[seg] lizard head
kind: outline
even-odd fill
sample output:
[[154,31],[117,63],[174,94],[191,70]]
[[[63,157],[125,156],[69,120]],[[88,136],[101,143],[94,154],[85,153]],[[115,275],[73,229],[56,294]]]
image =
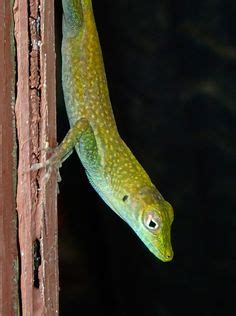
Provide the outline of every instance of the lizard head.
[[157,190],[152,188],[143,188],[139,193],[139,198],[132,201],[130,207],[136,210],[132,212],[132,219],[127,221],[134,230],[139,237],[147,247],[156,257],[165,262],[172,260],[173,256],[173,252],[171,244],[171,226],[173,221],[174,215],[172,206],[166,201],[163,198]]
[[142,215],[139,221],[139,230],[136,232],[144,243],[154,255],[163,261],[168,261],[172,260],[173,256],[173,252],[171,244],[170,232],[173,219],[173,210],[171,206],[167,201],[164,200],[150,206],[143,210]]

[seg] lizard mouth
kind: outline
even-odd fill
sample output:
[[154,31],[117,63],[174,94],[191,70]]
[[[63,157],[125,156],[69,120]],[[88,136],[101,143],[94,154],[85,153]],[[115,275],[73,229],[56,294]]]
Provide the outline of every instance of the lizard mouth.
[[164,248],[164,251],[161,251],[155,241],[150,240],[144,236],[145,235],[141,233],[142,231],[138,229],[134,229],[137,227],[133,227],[131,226],[135,232],[143,242],[144,244],[149,250],[151,252],[160,260],[164,262],[168,262],[172,260],[174,255],[171,244],[170,243],[166,243],[167,245],[167,247],[161,247]]
[[157,247],[151,243],[145,243],[145,240],[144,243],[149,250],[160,260],[164,262],[168,262],[172,260],[174,255],[171,245],[163,252]]
[[171,247],[166,250],[165,252],[161,252],[160,250],[153,246],[147,246],[152,253],[159,259],[164,262],[168,262],[172,260],[174,255],[173,251]]
[[172,260],[173,259],[173,255],[174,255],[172,250],[173,249],[169,250],[163,255],[162,253],[162,257],[160,259],[164,262],[168,262]]

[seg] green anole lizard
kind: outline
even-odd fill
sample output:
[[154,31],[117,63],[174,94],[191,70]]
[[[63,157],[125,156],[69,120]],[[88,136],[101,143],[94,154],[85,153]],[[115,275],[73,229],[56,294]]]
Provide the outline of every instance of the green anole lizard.
[[91,0],[62,0],[64,13],[63,20],[62,67],[63,88],[66,106],[71,128],[60,145],[56,148],[54,153],[45,164],[50,165],[54,164],[58,165],[68,157],[74,146],[91,184],[102,198],[114,212],[127,222],[153,254],[163,261],[170,261],[173,257],[170,234],[174,215],[172,207],[162,196],[151,181],[149,177],[119,135],[111,106],[99,40],[94,19]]

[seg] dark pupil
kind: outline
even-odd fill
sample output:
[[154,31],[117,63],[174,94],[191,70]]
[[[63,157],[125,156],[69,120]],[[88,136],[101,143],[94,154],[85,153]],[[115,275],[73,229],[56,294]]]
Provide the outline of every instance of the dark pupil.
[[155,228],[157,224],[156,225],[156,221],[155,223],[152,219],[149,223],[149,227],[151,228]]

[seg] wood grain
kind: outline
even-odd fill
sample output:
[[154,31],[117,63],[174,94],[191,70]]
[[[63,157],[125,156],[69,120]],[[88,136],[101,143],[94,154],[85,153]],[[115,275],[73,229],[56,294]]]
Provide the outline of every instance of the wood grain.
[[0,54],[0,103],[0,315],[18,315],[19,306],[18,303],[18,263],[17,238],[17,218],[15,200],[16,166],[15,124],[14,113],[15,91],[15,77],[14,44],[12,10],[12,1],[6,0],[0,0]]
[[21,256],[21,287],[22,311],[23,315],[58,315],[58,264],[57,241],[57,184],[55,171],[51,173],[50,178],[46,181],[45,170],[30,172],[30,166],[34,163],[46,159],[46,152],[39,149],[45,148],[48,143],[51,148],[56,146],[56,125],[55,72],[54,27],[54,1],[17,0],[14,9],[15,32],[17,51],[18,78],[17,89],[16,115],[19,150],[18,180],[17,193],[17,207],[19,222],[19,244]]

